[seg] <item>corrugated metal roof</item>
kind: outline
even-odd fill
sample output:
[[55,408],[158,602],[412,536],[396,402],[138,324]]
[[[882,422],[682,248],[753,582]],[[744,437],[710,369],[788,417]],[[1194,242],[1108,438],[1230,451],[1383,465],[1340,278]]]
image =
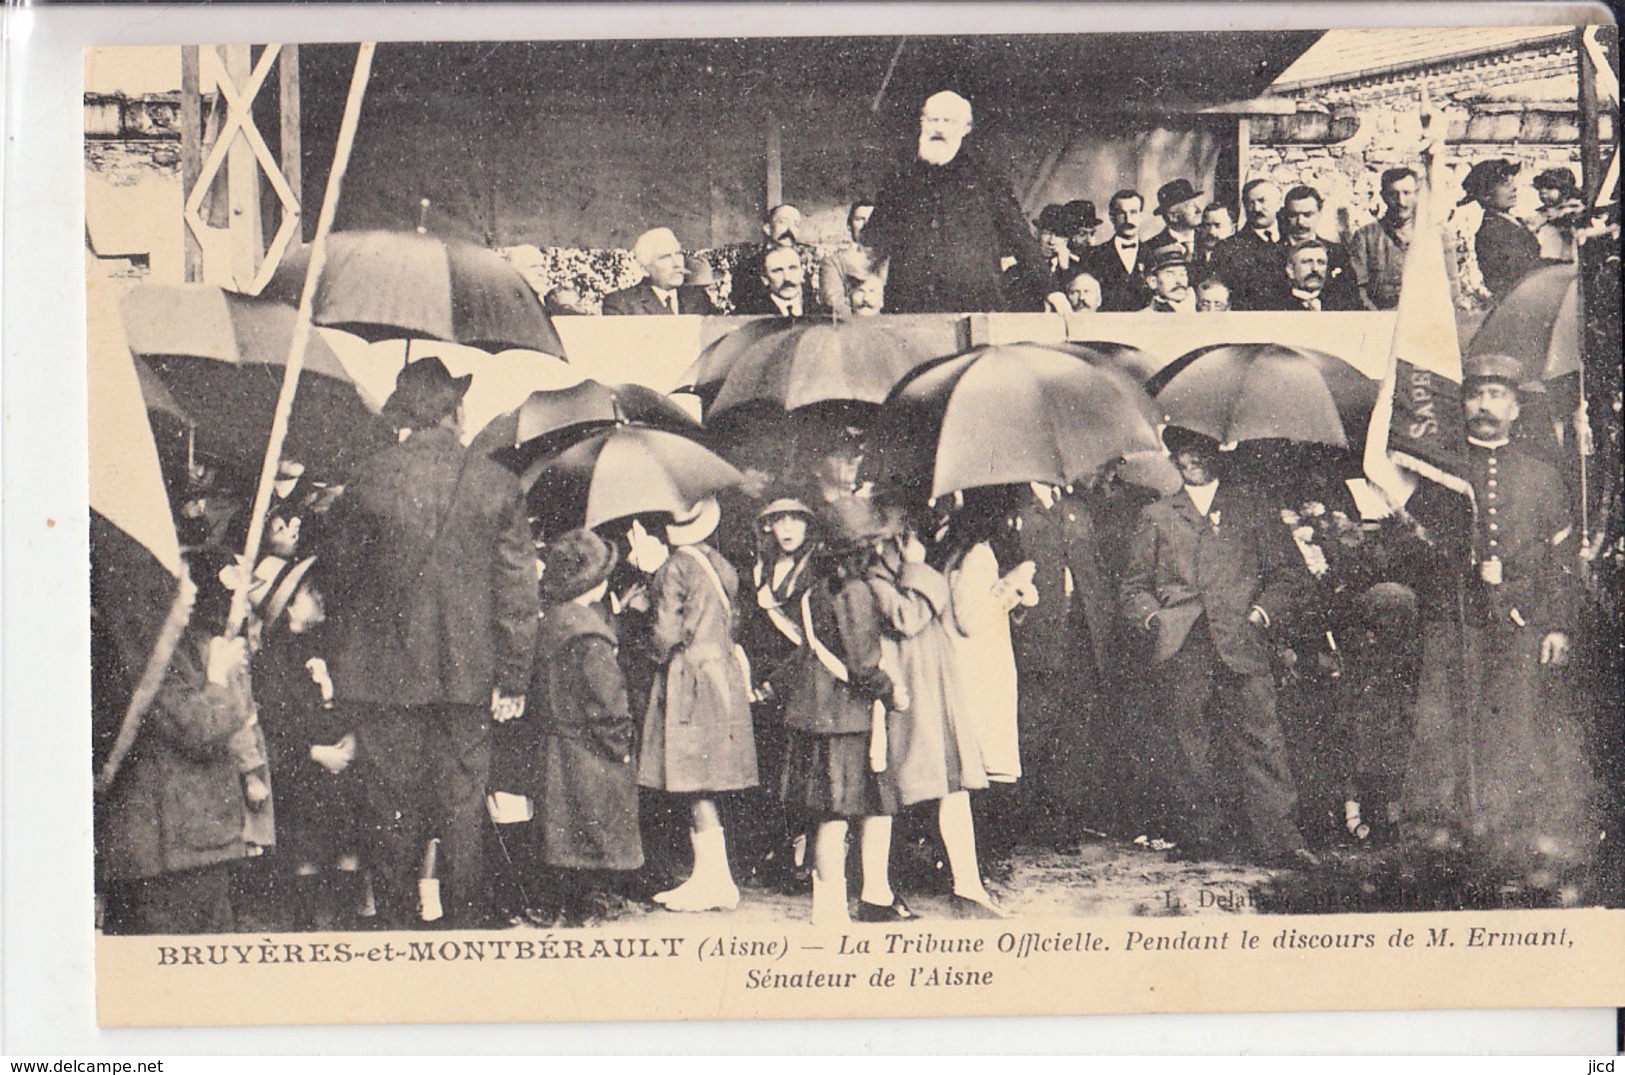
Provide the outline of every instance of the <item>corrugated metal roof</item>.
[[1560,26],[1526,27],[1377,29],[1330,29],[1273,81],[1271,92],[1282,92],[1408,70],[1472,56],[1507,51],[1572,33],[1573,28]]

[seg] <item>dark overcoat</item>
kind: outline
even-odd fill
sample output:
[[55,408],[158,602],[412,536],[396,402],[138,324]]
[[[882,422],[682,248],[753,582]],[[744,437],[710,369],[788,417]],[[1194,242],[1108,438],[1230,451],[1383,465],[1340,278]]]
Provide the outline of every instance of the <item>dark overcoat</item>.
[[[1563,681],[1571,672],[1540,663],[1541,642],[1550,631],[1572,634],[1577,546],[1558,473],[1549,463],[1515,448],[1486,449],[1470,447],[1467,475],[1475,490],[1475,508],[1470,513],[1471,551],[1462,541],[1444,566],[1447,581],[1424,605],[1423,660],[1415,734],[1405,778],[1404,809],[1411,825],[1441,824],[1478,836],[1492,853],[1526,870],[1535,858],[1560,869],[1577,864],[1594,852],[1599,832],[1595,824],[1596,786],[1583,727]],[[1501,563],[1502,583],[1489,586],[1476,566],[1494,555]],[[1432,529],[1451,520],[1445,515],[1429,518],[1424,503],[1413,510]]]
[[535,704],[532,712],[541,729],[536,799],[544,862],[562,868],[632,870],[643,865],[636,782],[631,759],[633,724],[623,676],[617,663],[615,630],[599,607],[567,603],[549,608],[542,620],[528,701]]
[[228,742],[253,714],[245,680],[227,686],[207,682],[203,638],[189,633],[178,645],[158,694],[146,715],[134,746],[97,811],[99,871],[109,881],[128,881],[230,861],[244,856],[245,803],[239,772]]
[[[830,578],[822,580],[805,594],[806,616],[813,626],[813,636],[847,669],[847,681],[839,680],[808,646],[800,647],[795,676],[786,705],[785,720],[790,728],[813,735],[866,734],[871,730],[873,701],[890,699],[894,686],[889,675],[881,669],[882,623],[872,582],[859,578]],[[793,612],[799,622],[803,615],[799,599]]]
[[1278,241],[1270,241],[1250,229],[1244,229],[1220,242],[1214,250],[1210,264],[1213,274],[1220,278],[1230,290],[1232,310],[1264,310],[1271,296],[1279,287],[1284,277],[1286,262],[1286,248]]
[[1485,287],[1497,298],[1504,296],[1526,275],[1540,265],[1539,241],[1523,226],[1502,213],[1487,210],[1474,240],[1475,255]]
[[[1018,667],[1024,672],[1063,673],[1079,658],[1094,661],[1094,683],[1102,680],[1108,671],[1115,613],[1115,592],[1101,564],[1098,536],[1088,505],[1077,494],[1062,494],[1048,508],[1035,501],[1022,508],[1018,516],[1021,557],[1035,564],[1033,580],[1039,594],[1038,605],[1019,610],[1012,633]],[[1079,617],[1089,633],[1086,641],[1075,638]],[[1070,572],[1073,592],[1067,593],[1066,576]]]
[[1121,588],[1123,611],[1135,626],[1143,626],[1153,614],[1157,617],[1156,660],[1165,661],[1179,651],[1192,628],[1202,620],[1221,659],[1230,670],[1241,675],[1266,675],[1270,668],[1270,650],[1265,640],[1265,629],[1250,623],[1249,614],[1255,606],[1263,610],[1272,628],[1283,626],[1302,599],[1309,578],[1277,513],[1228,484],[1222,481],[1205,518],[1182,488],[1144,507]]
[[446,704],[489,706],[493,687],[511,695],[524,694],[530,675],[536,626],[537,580],[527,518],[517,477],[489,459],[468,453],[448,428],[418,431],[362,464],[333,508],[332,536],[324,552],[333,580],[330,669],[337,699],[380,706],[407,707]]
[[[1008,181],[999,178],[963,149],[945,165],[933,166],[916,159],[899,172],[882,190],[863,233],[863,242],[890,262],[885,293],[887,311],[897,313],[998,311],[1006,309],[1012,295],[1028,295],[1051,290],[1043,279],[1048,261],[1030,231]],[[1016,272],[1035,279],[1008,288],[1002,279],[1001,258],[1016,258]]]

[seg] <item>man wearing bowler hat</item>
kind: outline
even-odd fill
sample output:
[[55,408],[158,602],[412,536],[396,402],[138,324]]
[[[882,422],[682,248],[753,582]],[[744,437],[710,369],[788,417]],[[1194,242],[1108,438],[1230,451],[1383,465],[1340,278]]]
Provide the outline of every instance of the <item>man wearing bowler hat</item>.
[[332,510],[332,535],[325,554],[333,569],[331,672],[336,703],[352,710],[369,825],[371,866],[381,923],[398,929],[416,925],[416,878],[430,837],[440,837],[440,895],[448,926],[474,926],[484,919],[482,842],[491,724],[522,716],[536,631],[537,593],[534,554],[521,490],[514,474],[461,445],[462,400],[473,377],[453,378],[439,358],[430,357],[406,365],[381,413],[402,432],[402,440],[361,464]]
[[1163,185],[1157,192],[1158,205],[1153,212],[1165,221],[1164,230],[1146,242],[1145,255],[1148,257],[1167,246],[1174,245],[1181,247],[1189,264],[1198,257],[1198,229],[1202,221],[1206,200],[1205,192],[1198,189],[1188,180],[1180,178]]
[[[1297,796],[1276,711],[1275,685],[1271,673],[1271,639],[1298,605],[1307,579],[1287,534],[1270,510],[1218,478],[1218,442],[1200,433],[1172,425],[1162,435],[1182,476],[1183,487],[1144,507],[1120,590],[1123,609],[1133,628],[1147,636],[1154,653],[1157,688],[1169,721],[1167,757],[1150,760],[1166,778],[1182,851],[1193,857],[1241,855],[1268,865],[1291,867],[1316,864],[1294,822]],[[1219,776],[1224,755],[1233,758],[1239,777],[1239,832],[1228,832]]]

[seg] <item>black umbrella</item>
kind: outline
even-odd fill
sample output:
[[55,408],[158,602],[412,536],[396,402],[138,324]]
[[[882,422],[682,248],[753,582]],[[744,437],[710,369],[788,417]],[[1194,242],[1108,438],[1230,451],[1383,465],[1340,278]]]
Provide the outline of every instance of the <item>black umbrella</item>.
[[[332,234],[328,240],[327,259],[315,299],[314,322],[372,340],[427,338],[471,346],[494,353],[511,349],[532,350],[565,358],[563,345],[532,287],[505,258],[493,251],[464,242],[413,233],[366,231]],[[303,288],[309,254],[307,247],[287,255],[265,290],[266,296],[296,303]]]
[[[167,392],[148,394],[148,404],[192,423],[199,448],[250,473],[257,471],[265,452],[297,314],[292,307],[199,284],[140,286],[126,295],[120,306],[129,346]],[[316,474],[341,474],[392,441],[391,433],[328,346],[314,334],[310,339],[288,427],[285,454],[306,464]]]

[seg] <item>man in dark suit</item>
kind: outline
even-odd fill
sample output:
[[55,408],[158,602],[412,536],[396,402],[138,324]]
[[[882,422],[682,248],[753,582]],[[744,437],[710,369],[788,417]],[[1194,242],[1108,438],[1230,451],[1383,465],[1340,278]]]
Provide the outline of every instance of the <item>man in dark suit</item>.
[[1295,244],[1289,254],[1283,280],[1267,304],[1268,309],[1286,311],[1350,311],[1364,308],[1356,295],[1346,288],[1333,289],[1330,285],[1330,244],[1318,238],[1312,238]]
[[1364,308],[1359,304],[1357,279],[1346,247],[1340,242],[1324,238],[1319,232],[1323,199],[1318,191],[1308,185],[1300,185],[1287,192],[1281,214],[1281,243],[1284,248],[1282,260],[1286,261],[1295,247],[1313,240],[1320,242],[1328,255],[1323,289],[1326,293],[1325,308],[1346,309]]
[[1198,256],[1198,229],[1202,221],[1206,202],[1205,193],[1185,179],[1177,179],[1162,186],[1157,193],[1158,205],[1154,212],[1165,220],[1165,229],[1145,243],[1145,253],[1147,257],[1166,246],[1177,245],[1181,247],[1189,264],[1194,264]]
[[1140,231],[1145,199],[1136,190],[1124,189],[1114,193],[1108,205],[1108,217],[1113,229],[1113,237],[1091,249],[1085,260],[1085,269],[1100,282],[1103,293],[1102,312],[1130,311],[1143,309],[1152,297],[1142,275],[1143,254]]
[[1075,845],[1082,826],[1101,827],[1102,818],[1089,816],[1101,782],[1101,737],[1115,622],[1113,589],[1102,566],[1095,522],[1082,491],[1034,484],[1034,500],[1018,513],[1019,556],[1034,563],[1034,584],[1040,595],[1038,605],[1019,611],[1012,634],[1021,690],[1019,715],[1026,822],[1031,834],[1058,845]]
[[[799,208],[789,204],[781,204],[771,208],[761,228],[767,241],[745,254],[734,267],[734,287],[731,298],[735,314],[770,305],[767,298],[769,288],[762,283],[766,257],[775,250],[786,249],[801,252],[800,229],[803,218]],[[802,259],[802,267],[804,276],[808,260]]]
[[764,257],[759,278],[759,285],[754,294],[737,304],[733,312],[738,315],[761,315],[779,317],[802,317],[818,313],[804,287],[804,274],[800,255],[794,247],[784,246],[770,249]]
[[[928,98],[922,108],[916,155],[880,192],[862,237],[878,258],[889,262],[885,299],[890,313],[1003,311],[1028,296],[1042,293],[1046,308],[1061,313],[1068,309],[1065,294],[1046,277],[1047,258],[1029,230],[1008,180],[998,175],[963,146],[973,128],[971,103],[957,93],[942,91]],[[1005,260],[1012,261],[1016,280],[1005,274]]]
[[603,315],[660,315],[715,314],[717,310],[706,288],[694,285],[684,286],[687,265],[682,246],[669,228],[655,228],[640,235],[633,245],[632,255],[648,275],[643,282],[604,296],[602,307]]
[[1193,264],[1205,273],[1211,273],[1211,262],[1217,246],[1235,233],[1235,218],[1233,210],[1226,204],[1216,202],[1205,206],[1198,232],[1197,254]]
[[1249,181],[1243,189],[1242,202],[1247,221],[1247,227],[1219,243],[1210,260],[1209,269],[1230,288],[1232,310],[1260,310],[1278,287],[1285,261],[1285,249],[1281,246],[1278,214],[1282,206],[1281,190],[1271,181],[1259,178]]
[[1183,487],[1144,508],[1120,590],[1124,610],[1134,627],[1155,636],[1158,687],[1171,725],[1170,795],[1182,828],[1181,847],[1188,855],[1205,856],[1229,851],[1221,804],[1218,753],[1233,756],[1239,773],[1245,850],[1259,862],[1286,866],[1315,864],[1294,821],[1296,793],[1277,712],[1268,636],[1298,605],[1307,576],[1275,514],[1216,478],[1217,443],[1200,434],[1171,425],[1163,434],[1183,479]]
[[414,925],[419,865],[430,836],[439,836],[442,900],[448,925],[478,926],[484,917],[482,844],[491,724],[522,716],[532,660],[538,601],[533,547],[521,490],[514,474],[459,444],[463,398],[472,377],[452,378],[437,357],[407,364],[382,412],[408,435],[361,465],[332,510],[331,537],[323,553],[333,581],[330,668],[337,703],[352,715],[357,737],[357,764],[367,804],[375,892],[382,923],[399,929]]

